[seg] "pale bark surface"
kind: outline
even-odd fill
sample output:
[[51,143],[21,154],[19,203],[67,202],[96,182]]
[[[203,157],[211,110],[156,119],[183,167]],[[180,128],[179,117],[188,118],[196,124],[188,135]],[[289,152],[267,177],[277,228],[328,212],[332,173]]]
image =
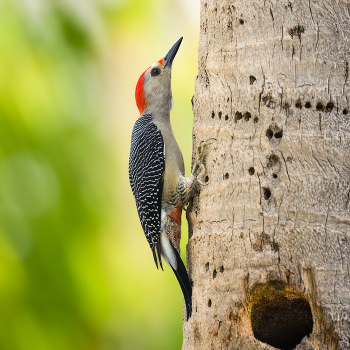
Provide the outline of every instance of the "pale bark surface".
[[[190,237],[187,249],[188,267],[193,286],[193,314],[189,321],[184,323],[183,350],[202,349],[273,349],[255,338],[252,325],[253,306],[266,303],[266,294],[253,293],[251,289],[259,283],[262,288],[270,281],[281,281],[287,283],[276,294],[281,293],[283,300],[299,301],[310,305],[313,321],[312,336],[304,339],[297,349],[350,349],[350,155],[349,70],[350,50],[349,1],[302,0],[298,1],[260,0],[229,1],[201,0],[201,28],[198,63],[199,69],[193,101],[194,121],[194,146],[200,141],[215,137],[218,141],[211,143],[207,158],[208,186],[202,187],[187,215],[190,226]],[[276,306],[272,313],[282,315],[278,324],[290,323],[297,324],[304,319],[278,308],[276,298]],[[264,310],[260,314],[260,327],[274,327]],[[283,338],[283,330],[277,328],[276,333]]]

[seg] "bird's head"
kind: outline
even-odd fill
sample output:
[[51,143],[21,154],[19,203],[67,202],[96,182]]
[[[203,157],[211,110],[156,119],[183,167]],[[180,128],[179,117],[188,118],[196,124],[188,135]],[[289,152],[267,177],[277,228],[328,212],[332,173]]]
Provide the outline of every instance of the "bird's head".
[[182,40],[182,36],[173,46],[165,56],[165,57],[154,63],[141,75],[137,83],[135,91],[135,97],[137,106],[141,115],[146,109],[150,112],[156,112],[169,113],[172,106],[171,75],[172,62],[180,46]]

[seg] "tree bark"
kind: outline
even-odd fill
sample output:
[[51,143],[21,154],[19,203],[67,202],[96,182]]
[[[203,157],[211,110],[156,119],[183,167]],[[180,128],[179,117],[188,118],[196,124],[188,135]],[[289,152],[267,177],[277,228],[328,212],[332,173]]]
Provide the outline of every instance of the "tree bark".
[[350,45],[350,6],[348,1],[314,0],[244,0],[239,1],[201,0],[201,20],[198,64],[199,68],[193,100],[194,121],[193,132],[193,145],[213,137],[206,160],[208,186],[202,187],[199,195],[195,197],[187,213],[189,224],[188,267],[193,286],[193,313],[188,322],[184,322],[183,350],[198,349],[270,349],[274,346],[281,349],[350,349],[350,154],[349,71]]

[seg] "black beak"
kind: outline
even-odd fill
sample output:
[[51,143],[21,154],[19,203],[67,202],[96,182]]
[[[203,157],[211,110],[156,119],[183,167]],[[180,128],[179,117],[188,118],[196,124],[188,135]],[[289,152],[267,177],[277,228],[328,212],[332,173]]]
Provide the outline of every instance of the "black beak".
[[167,67],[171,68],[172,67],[172,63],[174,58],[175,57],[178,50],[182,41],[183,37],[181,37],[173,46],[169,51],[164,58],[164,66],[163,68]]

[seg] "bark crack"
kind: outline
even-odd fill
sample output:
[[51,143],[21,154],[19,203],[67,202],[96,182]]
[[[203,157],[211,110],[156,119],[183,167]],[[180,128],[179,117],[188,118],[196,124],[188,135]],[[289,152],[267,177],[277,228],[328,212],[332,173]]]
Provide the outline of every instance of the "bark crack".
[[259,95],[259,105],[258,109],[259,117],[260,119],[260,111],[261,103],[262,95],[264,91],[265,83],[265,74],[264,74],[262,66],[261,67],[261,68],[263,76],[263,83],[261,93]]
[[285,158],[284,157],[283,153],[284,152],[280,151],[282,158],[283,159],[286,171],[289,181],[289,185],[291,184],[291,180],[289,174],[288,169]]

